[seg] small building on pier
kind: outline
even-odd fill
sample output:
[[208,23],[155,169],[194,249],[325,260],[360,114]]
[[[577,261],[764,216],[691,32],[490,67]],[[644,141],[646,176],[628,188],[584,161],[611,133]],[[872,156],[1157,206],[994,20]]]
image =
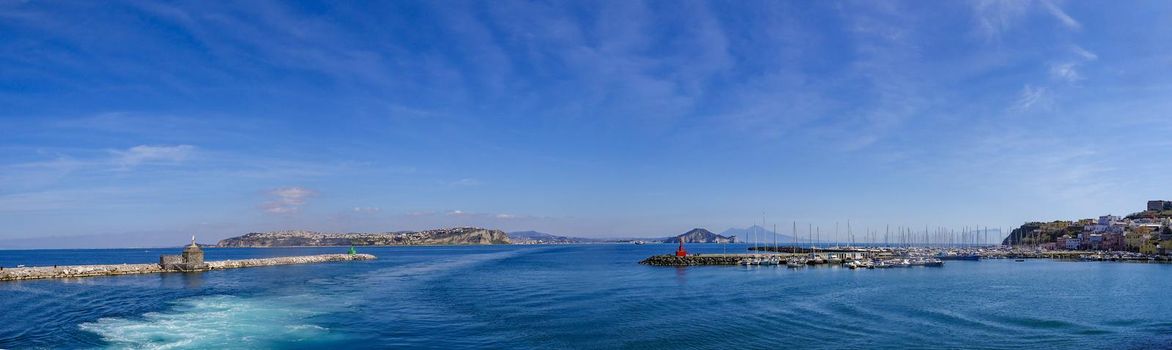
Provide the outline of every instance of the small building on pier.
[[183,251],[180,255],[164,255],[160,256],[159,264],[162,269],[166,270],[189,271],[206,269],[208,265],[204,261],[204,254],[201,248],[197,245],[193,235],[191,244],[185,247]]

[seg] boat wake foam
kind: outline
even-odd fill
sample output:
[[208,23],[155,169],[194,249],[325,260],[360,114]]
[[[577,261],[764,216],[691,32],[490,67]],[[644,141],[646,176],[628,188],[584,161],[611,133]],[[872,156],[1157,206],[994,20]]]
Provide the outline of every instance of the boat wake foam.
[[329,329],[305,322],[306,318],[322,313],[300,303],[288,303],[287,297],[274,300],[223,295],[183,299],[175,302],[171,309],[163,312],[151,312],[135,318],[104,318],[78,326],[83,330],[97,334],[113,348],[160,349],[187,348],[271,348],[281,344],[294,344],[309,346],[337,341],[343,335],[331,333]]

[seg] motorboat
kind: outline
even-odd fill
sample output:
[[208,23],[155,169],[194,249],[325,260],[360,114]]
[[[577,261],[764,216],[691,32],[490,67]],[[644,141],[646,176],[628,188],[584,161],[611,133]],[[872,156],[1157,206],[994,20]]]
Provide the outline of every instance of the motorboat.
[[794,268],[806,267],[806,262],[800,259],[796,258],[790,258],[792,259],[787,259],[786,263],[787,267]]

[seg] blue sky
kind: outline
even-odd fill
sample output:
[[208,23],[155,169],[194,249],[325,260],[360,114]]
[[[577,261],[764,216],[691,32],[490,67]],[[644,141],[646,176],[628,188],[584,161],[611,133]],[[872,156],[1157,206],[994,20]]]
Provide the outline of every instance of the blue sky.
[[1167,182],[1172,171],[1172,3],[1157,0],[1125,3],[1038,1],[922,2],[871,1],[333,2],[78,2],[0,1],[0,246],[79,242],[113,246],[166,244],[194,233],[211,240],[261,230],[390,231],[465,225],[588,236],[663,236],[702,226],[716,231],[759,222],[762,213],[783,228],[794,220],[827,228],[850,219],[856,226],[1011,226],[1024,222],[1140,211],[1147,199],[1172,198]]

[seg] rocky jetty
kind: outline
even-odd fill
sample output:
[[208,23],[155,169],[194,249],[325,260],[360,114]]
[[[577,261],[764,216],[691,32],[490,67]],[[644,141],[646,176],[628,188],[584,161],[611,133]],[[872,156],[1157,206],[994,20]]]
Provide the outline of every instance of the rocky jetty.
[[208,262],[208,268],[212,270],[217,269],[270,266],[296,264],[303,264],[348,261],[375,260],[376,256],[369,254],[324,254],[322,255],[283,257],[233,260],[228,260]]
[[[180,271],[165,269],[158,264],[118,264],[116,265],[86,265],[4,268],[0,272],[0,281],[8,281],[42,279],[87,277],[153,273],[176,272]],[[375,256],[368,254],[325,254],[321,255],[251,259],[215,261],[207,262],[207,267],[198,271],[251,267],[348,261],[375,260]]]
[[473,227],[460,227],[420,231],[410,231],[375,233],[326,233],[311,231],[282,231],[251,233],[222,240],[217,243],[216,247],[281,247],[304,246],[381,246],[404,245],[466,245],[511,244],[509,237],[504,231]]
[[744,256],[726,255],[692,255],[686,256],[664,255],[656,255],[639,262],[642,264],[657,266],[687,266],[710,265],[736,265],[745,258]]
[[29,267],[7,268],[0,270],[0,281],[26,280],[33,279],[86,277],[97,276],[108,276],[130,274],[152,273],[167,272],[157,264],[122,264],[118,265],[81,265],[46,267]]

